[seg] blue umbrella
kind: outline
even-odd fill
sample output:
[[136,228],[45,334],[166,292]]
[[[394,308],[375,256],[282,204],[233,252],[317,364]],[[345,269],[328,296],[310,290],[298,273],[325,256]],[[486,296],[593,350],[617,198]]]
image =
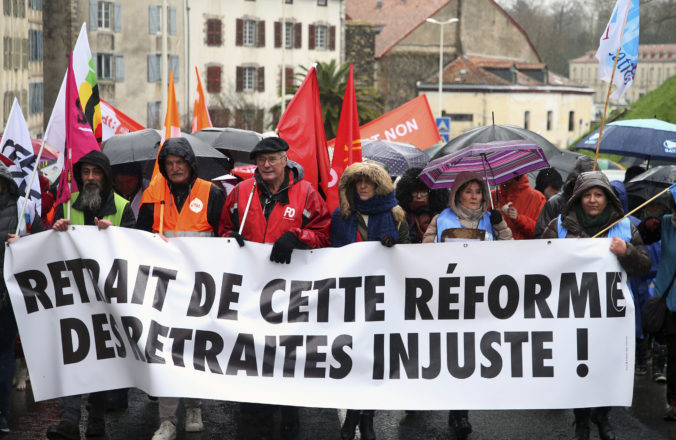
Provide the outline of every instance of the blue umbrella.
[[[599,150],[601,152],[641,158],[647,160],[662,160],[676,163],[676,124],[670,123],[656,119],[635,119],[618,121],[607,124],[604,130]],[[599,135],[598,129],[572,147],[576,149],[585,149],[595,151]]]

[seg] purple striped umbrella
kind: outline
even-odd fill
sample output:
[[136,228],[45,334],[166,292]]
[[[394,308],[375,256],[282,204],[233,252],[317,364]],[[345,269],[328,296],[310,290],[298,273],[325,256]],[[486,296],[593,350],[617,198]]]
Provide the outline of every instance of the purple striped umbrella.
[[514,140],[512,141],[499,141],[473,144],[468,147],[451,154],[439,158],[432,161],[424,168],[419,177],[432,189],[451,187],[457,175],[465,171],[472,171],[481,174],[490,185],[496,185],[528,172],[550,166],[541,147],[524,140]]

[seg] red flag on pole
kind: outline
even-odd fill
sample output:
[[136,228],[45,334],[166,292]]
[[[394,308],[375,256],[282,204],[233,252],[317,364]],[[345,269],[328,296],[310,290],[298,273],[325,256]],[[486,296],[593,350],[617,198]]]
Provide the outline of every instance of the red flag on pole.
[[287,157],[303,166],[305,173],[305,179],[326,196],[330,179],[330,164],[321,110],[316,70],[313,65],[305,79],[290,102],[285,112],[282,116],[277,126],[278,136],[286,140],[290,147]]
[[75,186],[72,174],[72,165],[78,161],[83,156],[93,150],[100,150],[99,145],[81,107],[80,99],[73,71],[73,56],[71,51],[67,74],[65,111],[66,115],[66,136],[64,166],[60,179],[56,203],[61,203],[70,200],[71,190],[77,190],[71,183]]
[[328,186],[327,203],[330,212],[332,212],[339,206],[338,187],[338,182],[344,170],[353,163],[362,161],[362,156],[361,141],[357,107],[353,76],[353,67],[351,64],[345,91],[337,132],[335,143],[334,152],[331,164],[331,180]]
[[202,129],[213,127],[208,110],[204,93],[200,77],[197,66],[195,68],[197,79],[197,87],[194,104],[192,127],[192,134]]

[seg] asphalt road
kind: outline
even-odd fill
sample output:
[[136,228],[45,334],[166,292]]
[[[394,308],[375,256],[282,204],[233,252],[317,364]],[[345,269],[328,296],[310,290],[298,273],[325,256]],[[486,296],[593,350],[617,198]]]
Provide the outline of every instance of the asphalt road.
[[[573,435],[573,416],[570,410],[530,410],[526,411],[470,411],[470,419],[475,432],[469,438],[473,440],[571,439]],[[634,405],[629,408],[614,408],[611,413],[611,419],[619,439],[661,440],[676,439],[676,423],[663,422],[665,386],[653,383],[648,376],[637,377],[635,382]],[[419,412],[414,418],[406,419],[403,411],[381,411],[376,413],[375,424],[378,439],[405,440],[416,440],[455,439],[447,424],[447,413],[438,411]],[[157,403],[138,390],[132,390],[129,395],[129,407],[125,410],[107,412],[106,420],[106,439],[137,440],[149,440],[158,424]],[[58,422],[58,400],[34,402],[29,387],[27,391],[15,391],[13,395],[13,413],[10,419],[11,432],[2,440],[28,440],[45,439],[45,429],[51,424]],[[215,439],[244,439],[245,428],[241,423],[238,404],[230,402],[208,401],[203,404],[203,416],[205,429],[202,433],[188,434],[183,431],[183,412],[179,410],[178,439],[192,440]],[[329,440],[338,440],[341,421],[344,410],[303,408],[301,412],[302,430],[299,439],[304,440],[324,439]],[[599,439],[593,428],[592,439]],[[83,432],[87,421],[83,420]],[[274,422],[279,423],[279,414]]]

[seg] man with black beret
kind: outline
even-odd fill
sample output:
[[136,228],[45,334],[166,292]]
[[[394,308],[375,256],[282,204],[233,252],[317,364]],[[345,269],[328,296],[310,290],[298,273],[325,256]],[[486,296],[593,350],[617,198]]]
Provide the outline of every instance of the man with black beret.
[[[238,184],[227,197],[220,221],[221,236],[235,238],[240,246],[244,246],[244,240],[273,244],[270,256],[271,261],[279,263],[290,263],[293,249],[306,249],[326,247],[329,243],[330,225],[331,216],[324,201],[311,184],[303,179],[303,169],[297,164],[287,159],[286,152],[289,148],[288,142],[278,137],[270,137],[260,141],[250,153],[250,157],[255,160],[257,167],[253,177]],[[251,418],[251,424],[259,428],[269,426],[275,407],[270,405],[242,404],[242,414]],[[298,408],[283,406],[282,411],[281,438],[287,440],[295,438],[299,432]],[[273,438],[269,432],[252,435],[252,438]]]

